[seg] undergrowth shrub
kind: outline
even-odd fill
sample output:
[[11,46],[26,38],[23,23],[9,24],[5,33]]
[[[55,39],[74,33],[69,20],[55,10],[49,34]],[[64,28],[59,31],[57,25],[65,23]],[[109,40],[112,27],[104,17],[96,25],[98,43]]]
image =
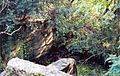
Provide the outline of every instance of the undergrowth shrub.
[[[12,50],[11,50],[13,47],[17,49],[15,49],[18,53],[20,54],[18,54],[20,58],[23,58],[28,59],[26,53],[27,55],[27,45],[28,44],[24,43],[25,41],[23,37],[23,33],[20,33],[25,31],[21,30],[22,29],[26,29],[24,28],[30,27],[30,22],[28,26],[27,24],[29,23],[25,20],[27,20],[27,18],[33,16],[31,17],[36,17],[37,12],[40,12],[37,10],[41,10],[43,8],[38,8],[38,7],[43,5],[43,1],[35,0],[0,0],[0,37],[1,35],[0,44],[0,56],[1,54],[0,61],[0,68],[3,67],[1,63],[8,61],[10,58],[10,54]],[[14,31],[18,29],[19,29],[19,28],[21,29],[18,31]],[[33,31],[33,29],[31,26],[30,30],[32,29]],[[38,14],[37,17],[39,17]],[[23,43],[21,44],[22,41]],[[21,28],[19,27],[23,27]]]
[[[103,54],[105,58],[108,53],[114,53],[118,55],[120,54],[119,50],[120,48],[120,31],[119,33],[120,28],[119,23],[120,25],[120,20],[119,15],[115,14],[115,11],[120,7],[115,7],[117,6],[119,2],[117,0],[113,1],[115,0],[8,0],[2,0],[0,4],[0,9],[4,8],[5,7],[6,9],[0,13],[0,25],[6,27],[7,24],[10,27],[5,31],[10,33],[11,32],[20,26],[26,27],[25,24],[27,24],[26,20],[26,16],[24,19],[24,15],[30,17],[34,17],[34,19],[38,19],[42,18],[46,20],[46,25],[55,27],[54,32],[55,30],[55,40],[56,42],[60,42],[61,40],[60,46],[62,45],[66,45],[66,46],[69,51],[76,52],[89,52],[93,54],[97,54],[102,53],[102,56]],[[27,51],[22,49],[26,49],[28,45],[24,43],[23,38],[22,40],[21,35],[14,34],[12,37],[6,37],[5,41],[3,46],[6,48],[8,56],[9,58],[9,54],[11,47],[11,46],[14,42],[14,41],[18,42],[18,43],[23,41],[23,45],[20,45],[21,49],[20,53],[22,54]],[[33,26],[29,23],[28,27],[30,26],[32,30],[39,28]],[[21,55],[20,57],[23,56],[25,55]]]
[[85,51],[84,49],[90,50],[88,52],[92,53],[93,54],[104,52],[103,55],[107,55],[107,53],[112,53],[116,52],[116,54],[119,54],[119,32],[118,30],[120,29],[119,27],[119,23],[118,18],[115,17],[118,15],[114,14],[114,13],[116,9],[117,1],[115,2],[111,0],[106,1],[104,0],[89,0],[91,1],[85,0],[74,0],[72,3],[59,0],[61,1],[56,2],[53,7],[55,8],[54,15],[55,15],[55,19],[50,22],[55,24],[53,25],[57,28],[56,37],[57,40],[63,40],[63,41],[62,45],[66,45],[69,51],[76,52],[81,52]]

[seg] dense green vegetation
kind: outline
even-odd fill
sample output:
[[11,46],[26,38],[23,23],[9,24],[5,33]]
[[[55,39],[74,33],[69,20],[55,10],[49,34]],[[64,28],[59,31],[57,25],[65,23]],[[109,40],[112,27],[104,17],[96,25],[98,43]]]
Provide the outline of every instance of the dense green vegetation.
[[[27,41],[25,36],[27,33],[23,35],[24,31],[19,29],[21,29],[21,28],[25,29],[27,28],[31,32],[36,29],[40,29],[39,26],[34,25],[29,21],[44,20],[46,20],[43,22],[41,21],[40,26],[44,25],[55,28],[53,30],[55,39],[54,41],[60,45],[58,47],[65,45],[68,51],[73,53],[76,52],[82,53],[85,57],[83,62],[79,64],[83,64],[90,60],[93,57],[99,56],[105,58],[102,60],[106,60],[106,62],[112,61],[110,62],[114,63],[110,66],[110,68],[107,73],[101,72],[100,76],[104,75],[109,76],[119,76],[120,74],[120,55],[120,5],[120,1],[118,0],[1,0],[0,3],[0,34],[1,38],[0,43],[0,49],[1,53],[0,62],[1,62],[0,67],[1,67],[5,66],[3,65],[4,61],[8,61],[11,57],[10,53],[13,46],[17,47],[14,49],[17,50],[18,57],[25,59],[29,59],[28,56],[28,51],[27,51],[30,46],[26,41]],[[84,71],[79,70],[79,67],[81,68],[81,66],[79,66],[78,67],[78,71],[80,75],[85,75],[81,73],[84,72],[90,73],[94,70],[89,67],[83,66],[82,65],[83,69],[88,69]],[[88,57],[87,56],[88,54],[92,55]],[[6,54],[4,60],[4,53]],[[85,76],[90,76],[86,74]]]

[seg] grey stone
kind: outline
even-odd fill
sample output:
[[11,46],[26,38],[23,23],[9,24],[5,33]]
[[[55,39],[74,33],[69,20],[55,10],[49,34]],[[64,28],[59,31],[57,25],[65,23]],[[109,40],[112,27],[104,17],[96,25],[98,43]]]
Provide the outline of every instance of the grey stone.
[[[14,58],[10,60],[9,61],[7,64],[7,66],[4,72],[1,73],[0,76],[73,76],[69,74],[62,71],[59,71],[62,69],[66,67],[69,63],[69,62],[72,63],[72,59],[69,59],[68,57],[68,61],[66,57],[66,59],[61,59],[47,66],[36,64],[32,62],[26,60],[20,59],[16,57],[17,58]],[[64,64],[65,62],[65,66],[63,66]],[[55,67],[56,65],[56,69]],[[60,65],[61,64],[63,65]]]

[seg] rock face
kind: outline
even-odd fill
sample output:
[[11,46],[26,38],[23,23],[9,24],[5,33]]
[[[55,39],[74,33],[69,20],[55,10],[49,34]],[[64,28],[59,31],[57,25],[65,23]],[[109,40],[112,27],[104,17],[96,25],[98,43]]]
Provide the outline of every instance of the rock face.
[[46,28],[39,30],[41,29],[39,29],[31,33],[31,34],[27,37],[32,39],[29,41],[28,40],[28,44],[31,46],[29,54],[29,59],[32,60],[33,60],[40,57],[42,55],[48,52],[48,50],[52,45],[54,38],[53,39],[53,34],[52,27],[48,27]]
[[49,68],[60,70],[61,70],[72,75],[73,76],[77,76],[77,72],[76,63],[74,59],[70,58],[61,58],[63,59],[59,59],[59,60],[55,62],[50,64],[51,65],[46,66]]
[[13,41],[12,39],[11,42],[15,44],[10,46],[11,48],[10,52],[11,50],[10,56],[11,58],[18,57],[23,58],[19,56],[20,52],[24,51],[20,49],[22,49],[23,46],[25,50],[28,50],[23,52],[26,52],[26,54],[29,60],[33,61],[34,59],[38,58],[42,55],[46,54],[53,44],[54,36],[52,35],[54,35],[53,31],[53,27],[52,26],[48,26],[47,22],[45,21],[44,20],[41,24],[41,21],[33,21],[31,22],[29,23],[31,24],[27,24],[25,25],[30,26],[25,28],[24,27],[19,31],[21,32],[17,32],[19,33],[14,36],[16,36],[16,40]]
[[[5,71],[0,74],[0,76],[75,76],[75,73],[74,75],[70,75],[70,72],[69,74],[70,70],[69,72],[66,73],[62,71],[60,71],[64,69],[68,66],[74,64],[75,60],[70,58],[64,58],[57,61],[47,66],[36,64],[32,62],[25,60],[17,58],[12,58],[14,59],[11,59],[8,63],[6,68]],[[71,70],[73,70],[72,68]]]

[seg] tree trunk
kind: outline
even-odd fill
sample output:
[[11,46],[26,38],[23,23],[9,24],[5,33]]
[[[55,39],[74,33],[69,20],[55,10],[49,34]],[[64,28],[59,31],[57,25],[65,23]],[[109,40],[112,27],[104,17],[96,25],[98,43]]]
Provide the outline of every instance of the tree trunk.
[[[0,34],[0,49],[1,61],[4,69],[5,67],[7,62],[6,57],[6,52],[4,48],[4,43],[6,39],[6,35],[4,34]],[[6,26],[2,26],[1,28],[0,26],[0,31],[3,31],[5,27]]]

